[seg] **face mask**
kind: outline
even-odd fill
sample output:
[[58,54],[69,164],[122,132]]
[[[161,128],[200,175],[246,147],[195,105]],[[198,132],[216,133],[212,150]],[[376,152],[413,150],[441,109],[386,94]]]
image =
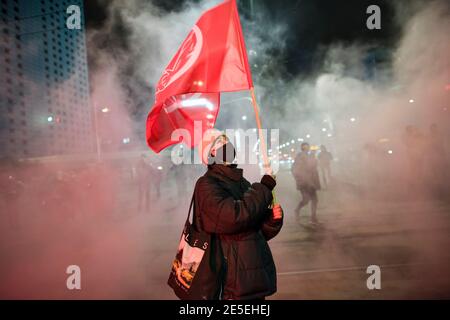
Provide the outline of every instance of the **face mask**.
[[236,154],[235,148],[234,147],[232,143],[228,142],[227,143],[218,148],[214,157],[212,157],[212,161],[211,163],[221,164],[226,163],[231,163],[235,160]]

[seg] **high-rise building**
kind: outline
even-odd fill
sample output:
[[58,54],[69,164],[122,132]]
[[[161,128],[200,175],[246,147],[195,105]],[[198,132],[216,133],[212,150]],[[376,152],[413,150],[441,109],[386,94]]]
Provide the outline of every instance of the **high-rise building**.
[[[0,157],[28,158],[45,156],[90,153],[95,150],[92,112],[89,102],[89,87],[83,7],[83,0],[0,0],[0,147]],[[72,5],[78,6],[81,20],[81,28],[68,29],[66,23],[72,12],[67,13],[67,8]]]

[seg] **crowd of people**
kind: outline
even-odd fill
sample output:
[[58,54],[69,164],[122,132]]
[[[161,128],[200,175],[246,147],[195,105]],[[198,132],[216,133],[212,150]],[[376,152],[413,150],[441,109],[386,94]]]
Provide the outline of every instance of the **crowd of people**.
[[430,198],[444,200],[448,191],[448,185],[449,177],[447,172],[448,166],[448,152],[444,138],[437,125],[433,123],[426,134],[416,126],[410,125],[406,126],[403,132],[399,135],[393,148],[387,148],[383,145],[391,145],[391,141],[384,143],[368,143],[364,145],[360,157],[357,161],[360,168],[361,187],[366,195],[379,194],[384,190],[384,196],[389,198]]
[[[125,196],[134,204],[137,212],[150,212],[153,204],[158,203],[163,197],[175,205],[181,200],[177,195],[186,194],[186,190],[193,188],[195,177],[200,176],[205,169],[182,164],[178,165],[174,164],[168,159],[158,162],[143,154],[137,158],[106,162],[96,162],[73,165],[67,165],[52,163],[38,163],[20,162],[3,159],[0,164],[0,206],[8,225],[17,226],[34,213],[44,212],[48,215],[70,220],[79,217],[102,217],[114,212],[124,190],[135,190]],[[356,159],[362,169],[358,171],[357,165],[342,156],[339,166],[345,161],[347,170],[354,171],[360,181],[359,188],[363,195],[379,194],[378,189],[388,190],[389,179],[397,184],[401,183],[406,186],[402,191],[415,197],[426,192],[436,198],[445,200],[448,190],[448,162],[443,135],[436,124],[432,124],[427,133],[423,133],[417,126],[406,126],[400,138],[401,147],[392,155],[382,148],[381,144],[365,144],[360,153],[361,157]],[[332,155],[323,144],[318,151],[305,142],[301,146],[301,151],[296,157],[291,169],[301,198],[294,212],[298,217],[309,204],[311,208],[311,223],[317,223],[318,191],[333,186],[332,164],[334,160]],[[394,158],[398,159],[396,166],[392,166],[390,162]],[[388,170],[385,163],[391,166]],[[170,188],[170,192],[163,191]]]
[[161,166],[159,169],[146,160],[145,154],[142,154],[140,158],[135,167],[136,176],[136,180],[138,184],[138,209],[140,213],[143,210],[149,211],[151,206],[152,198],[152,189],[154,189],[154,197],[156,201],[160,199],[161,195],[162,170]]
[[437,197],[442,197],[445,191],[445,187],[450,178],[447,173],[448,165],[444,140],[443,136],[436,124],[432,124],[429,128],[428,134],[424,134],[418,127],[410,125],[406,127],[403,137],[403,141],[405,148],[407,157],[408,179],[408,185],[412,192],[419,191],[424,186]]
[[[18,227],[40,215],[63,221],[70,221],[110,217],[117,212],[121,214],[150,213],[153,205],[165,199],[176,205],[180,199],[176,195],[185,194],[187,189],[193,189],[189,179],[191,175],[186,165],[176,165],[163,161],[165,165],[151,160],[144,154],[137,158],[133,158],[99,162],[95,161],[79,163],[72,162],[68,163],[43,161],[39,162],[21,162],[8,159],[0,159],[0,201],[1,217],[8,226]],[[126,202],[127,212],[123,212],[121,204]]]
[[[425,135],[417,126],[407,125],[400,139],[400,145],[395,152],[382,145],[389,140],[365,144],[358,156],[351,157],[344,155],[341,160],[340,170],[344,162],[346,177],[352,177],[359,194],[364,198],[382,197],[387,200],[396,199],[419,199],[430,198],[438,200],[448,200],[449,185],[448,162],[446,146],[443,135],[436,124],[432,124]],[[311,223],[317,223],[318,191],[329,186],[333,181],[331,172],[332,154],[322,145],[318,154],[306,142],[301,145],[301,150],[297,155],[291,169],[292,174],[296,182],[297,189],[301,194],[301,199],[294,211],[298,218],[301,210],[310,203],[311,209]]]
[[106,164],[100,163],[78,166],[70,166],[51,163],[22,163],[9,160],[3,160],[0,167],[0,204],[2,215],[9,225],[16,228],[24,224],[28,220],[33,220],[39,216],[52,218],[56,221],[69,221],[85,217],[96,217],[105,216],[114,210],[115,198],[113,191],[117,178]]

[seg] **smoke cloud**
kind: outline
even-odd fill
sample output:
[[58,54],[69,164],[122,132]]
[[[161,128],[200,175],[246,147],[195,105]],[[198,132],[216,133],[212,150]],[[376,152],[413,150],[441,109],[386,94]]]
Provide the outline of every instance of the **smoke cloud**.
[[[449,199],[448,168],[450,125],[449,121],[450,45],[448,39],[450,9],[446,1],[416,2],[412,5],[401,2],[395,8],[397,24],[401,26],[401,32],[394,46],[386,48],[375,43],[337,42],[320,49],[320,57],[308,73],[295,75],[286,68],[286,51],[289,44],[289,24],[270,14],[269,10],[260,5],[252,17],[240,14],[264,127],[281,130],[280,143],[295,140],[295,144],[279,150],[292,158],[299,149],[299,138],[318,146],[324,143],[334,155],[333,170],[334,182],[320,195],[319,216],[326,223],[323,230],[311,230],[295,224],[293,210],[300,199],[286,158],[278,177],[278,196],[286,215],[284,231],[271,242],[278,272],[364,265],[368,261],[374,264],[389,264],[393,261],[411,265],[428,261],[434,267],[411,267],[408,272],[444,275],[439,291],[428,290],[431,297],[448,296],[449,282],[445,276],[450,259],[441,249],[449,246],[448,223],[444,217]],[[98,116],[97,123],[102,149],[102,162],[94,164],[74,164],[49,163],[1,167],[8,182],[14,181],[9,201],[2,201],[2,211],[14,213],[3,217],[0,252],[0,296],[10,298],[175,298],[165,283],[184,221],[195,180],[206,168],[194,166],[182,169],[173,167],[166,152],[156,156],[147,149],[145,139],[145,120],[154,99],[154,87],[167,64],[202,12],[221,1],[188,1],[171,12],[152,2],[140,0],[120,1],[102,1],[98,3],[107,9],[105,22],[87,31],[92,106]],[[254,128],[253,115],[247,92],[222,94],[222,107],[218,120],[219,128]],[[150,160],[153,172],[148,209],[141,208],[139,159],[144,152]],[[73,263],[81,266],[84,290],[72,292],[65,288],[65,268]],[[286,289],[278,298],[312,297],[305,293],[322,292],[324,297],[334,297],[332,289],[314,286],[308,290]],[[403,297],[420,297],[419,284],[412,291],[402,288]],[[298,248],[290,245],[296,241],[305,248],[312,248],[314,253],[298,253]],[[346,278],[335,273],[318,279],[322,282]],[[279,276],[279,288],[288,288],[292,279]],[[428,278],[422,285],[428,288],[439,285]],[[162,173],[160,198],[155,182]],[[134,146],[130,153],[118,153],[127,149],[127,141]],[[439,130],[433,134],[429,128],[434,122]]]

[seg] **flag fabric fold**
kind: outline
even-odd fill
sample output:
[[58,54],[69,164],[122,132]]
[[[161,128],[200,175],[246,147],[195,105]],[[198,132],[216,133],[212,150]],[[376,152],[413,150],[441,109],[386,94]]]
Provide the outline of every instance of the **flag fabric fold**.
[[195,121],[201,121],[203,130],[214,127],[220,105],[220,93],[225,92],[247,90],[253,87],[250,69],[248,62],[242,30],[235,0],[230,0],[222,3],[204,13],[196,23],[164,71],[156,87],[155,102],[147,118],[146,135],[148,145],[154,152],[159,152],[169,146],[181,141],[178,140],[172,141],[171,137],[174,130],[183,128],[191,133],[191,141],[183,141],[192,148],[199,142],[194,139],[193,129]]

